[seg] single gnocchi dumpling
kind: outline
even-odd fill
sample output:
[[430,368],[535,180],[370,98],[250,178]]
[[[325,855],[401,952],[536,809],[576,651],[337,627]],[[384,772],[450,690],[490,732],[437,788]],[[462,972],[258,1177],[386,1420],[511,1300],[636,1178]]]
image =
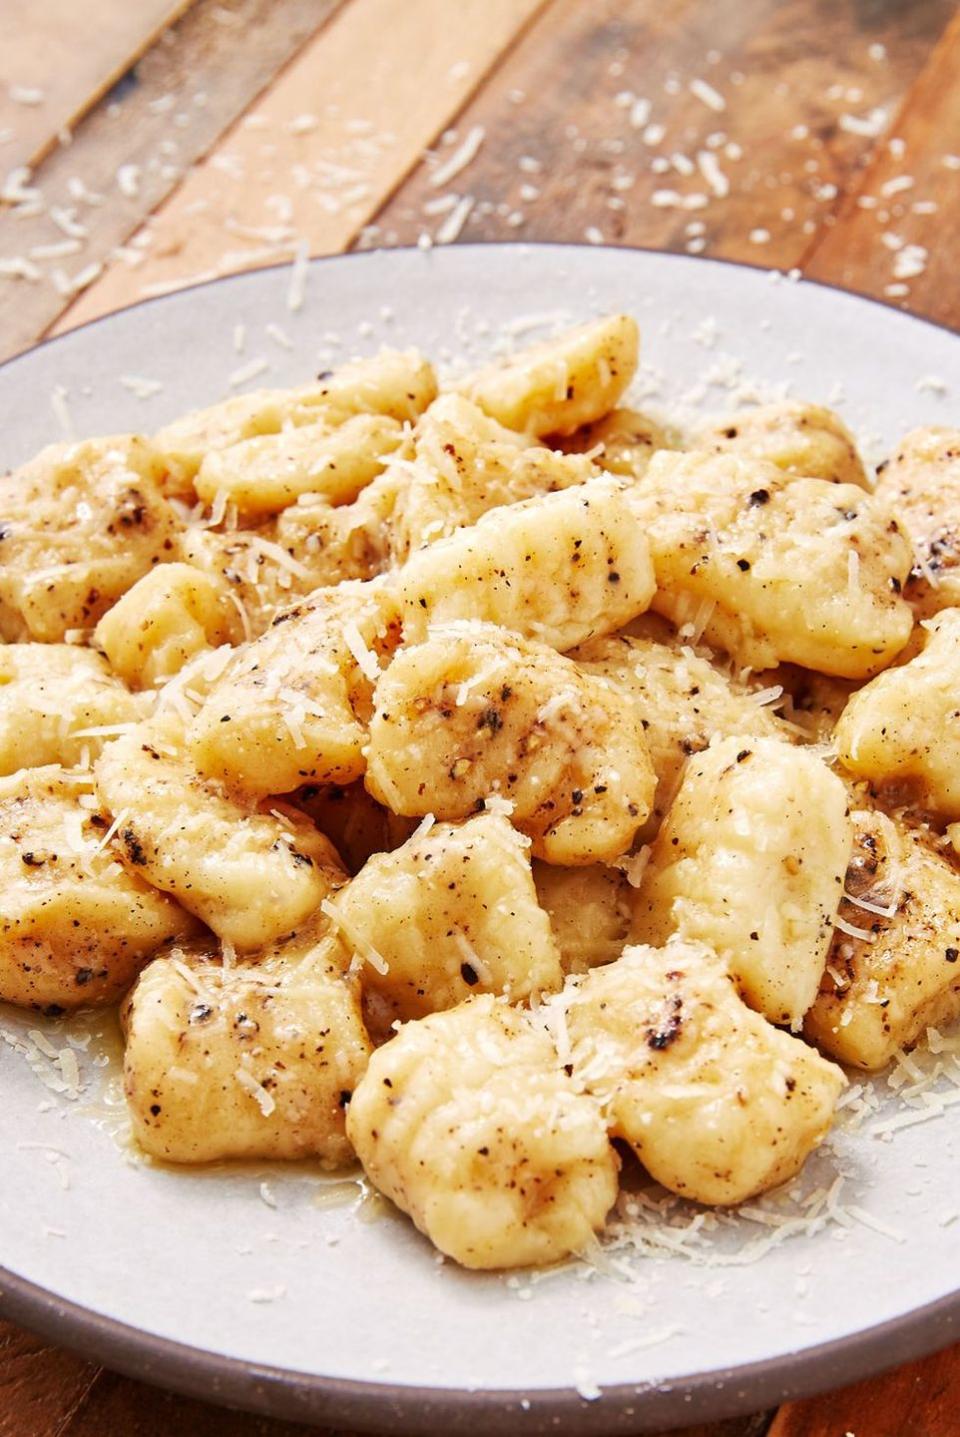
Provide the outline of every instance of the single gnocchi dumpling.
[[807,402],[782,401],[741,411],[701,431],[697,437],[696,448],[716,453],[731,453],[770,462],[793,475],[870,488],[869,482],[852,435],[839,417],[830,409]]
[[844,926],[835,933],[819,995],[805,1018],[805,1035],[826,1053],[844,1063],[872,1070],[883,1068],[899,1049],[912,1047],[928,1029],[952,1022],[960,1015],[960,878],[956,866],[935,849],[927,833],[903,827],[881,812],[862,810],[853,813],[855,841],[840,914]]
[[110,820],[97,806],[90,774],[72,774],[53,764],[0,778],[0,879],[4,893],[0,924],[0,1000],[55,1012],[114,1001],[130,986],[145,961],[169,939],[191,936],[199,926],[177,903],[121,864],[110,840]]
[[228,944],[247,953],[295,930],[346,877],[331,843],[300,813],[273,800],[269,812],[261,812],[226,798],[217,784],[198,775],[187,756],[182,722],[171,713],[129,731],[104,749],[95,767],[98,794],[118,827],[117,844],[126,864],[161,891],[172,894]]
[[603,863],[574,869],[562,868],[539,861],[533,863],[533,875],[538,901],[547,914],[564,973],[581,973],[617,958],[628,941],[632,915],[630,899],[629,860],[625,860],[626,871]]
[[556,864],[581,865],[614,858],[625,852],[650,811],[655,783],[641,727],[627,699],[544,646],[530,643],[493,625],[465,624],[439,627],[424,644],[403,647],[377,685],[368,749],[366,787],[396,813],[452,820],[467,818],[495,796],[511,801],[514,825],[533,840],[533,854]]
[[462,396],[447,393],[439,398],[421,418],[414,439],[414,458],[400,462],[396,502],[390,524],[392,562],[401,564],[415,551],[447,536],[459,528],[472,525],[489,510],[586,482],[598,476],[590,461],[563,455],[539,446],[528,447],[525,437],[507,430]]
[[880,675],[851,696],[836,725],[835,740],[841,763],[849,773],[878,785],[893,784],[907,788],[927,808],[950,819],[960,819],[960,710],[957,691],[960,684],[960,608],[951,608],[924,622],[928,633],[923,650],[911,660]]
[[372,856],[357,876],[325,904],[325,910],[363,966],[361,972],[365,1003],[372,1031],[388,1036],[391,1025],[455,1006],[474,991],[501,994],[513,1003],[561,987],[562,972],[548,917],[538,902],[530,867],[529,844],[501,814],[482,813],[460,825],[433,824],[393,851]]
[[242,518],[255,521],[280,512],[305,494],[320,494],[332,505],[349,504],[384,468],[387,461],[403,440],[404,428],[398,421],[382,414],[359,414],[346,419],[339,427],[331,429],[322,422],[251,438],[224,449],[210,451],[202,461],[194,482],[197,495],[212,506],[217,501],[233,504]]
[[430,624],[462,619],[485,619],[564,651],[589,638],[614,631],[648,608],[654,593],[653,567],[642,522],[634,515],[619,483],[598,480],[556,493],[490,511],[474,525],[414,554],[397,574],[395,584],[408,642],[423,639]]
[[268,632],[241,650],[207,698],[188,731],[189,750],[200,772],[251,798],[290,792],[306,782],[344,784],[361,777],[374,684],[380,672],[380,658],[390,653],[399,636],[392,599],[382,584],[347,584],[319,591],[300,605],[278,615]]
[[569,981],[565,991],[547,1004],[548,1019],[563,1034],[561,1052],[580,1087],[601,1102],[612,1135],[629,1143],[651,1176],[674,1193],[709,1205],[740,1203],[791,1178],[829,1130],[836,1102],[846,1082],[842,1071],[800,1040],[777,1029],[743,1003],[722,960],[705,944],[674,937],[663,948],[629,947],[616,962]]
[[930,427],[913,430],[900,441],[890,458],[879,467],[875,494],[894,509],[903,524],[914,549],[916,561],[904,593],[920,617],[927,617],[942,609],[960,604],[960,428]]
[[592,321],[503,359],[467,378],[458,388],[491,417],[508,428],[537,436],[570,434],[604,416],[616,406],[635,374],[639,351],[639,331],[633,318],[620,314]]
[[901,593],[912,562],[912,551],[898,523],[884,503],[854,486],[791,477],[772,464],[732,456],[659,452],[631,495],[650,542],[658,588],[652,605],[686,633],[727,651],[741,664],[764,670],[786,660],[841,677],[865,679],[887,666],[908,641],[914,618]]
[[606,471],[634,479],[642,477],[654,452],[671,447],[661,426],[648,416],[631,408],[618,408],[595,422],[579,430],[563,441],[562,447],[565,452],[592,455],[599,467]]
[[182,562],[162,564],[142,578],[102,617],[94,633],[93,642],[107,656],[114,671],[133,688],[150,689],[176,674],[199,652],[226,644],[237,645],[244,637],[242,618],[227,583]]
[[332,427],[360,414],[378,414],[402,422],[414,420],[437,395],[436,377],[429,363],[415,351],[387,351],[324,374],[311,384],[289,389],[263,390],[235,396],[209,408],[195,411],[159,430],[153,441],[168,466],[172,491],[184,496],[193,492],[193,481],[207,455],[253,438],[321,422]]
[[353,579],[366,580],[380,575],[390,567],[393,515],[398,496],[405,481],[403,473],[396,467],[390,466],[363,489],[353,503],[333,506],[323,495],[305,495],[277,516],[272,531],[273,538],[283,552],[312,579],[304,591]]
[[589,1247],[617,1196],[618,1163],[595,1103],[577,1092],[559,1065],[551,1040],[524,1013],[489,995],[481,995],[445,1012],[405,1025],[396,1037],[375,1052],[354,1093],[347,1115],[347,1132],[371,1181],[416,1223],[439,1250],[470,1269],[510,1268],[551,1262]]
[[736,735],[790,739],[789,731],[768,707],[758,701],[758,693],[729,678],[687,645],[669,644],[654,638],[626,635],[617,635],[591,641],[569,654],[583,671],[605,679],[629,697],[641,722],[658,782],[655,815],[660,820],[672,801],[688,757],[707,748],[713,736]]
[[336,581],[325,565],[305,562],[290,553],[286,545],[277,541],[272,527],[244,530],[218,531],[212,528],[192,527],[182,536],[181,549],[184,561],[212,578],[216,585],[224,584],[240,617],[245,637],[257,637],[268,628],[278,613],[319,586]]
[[356,988],[344,978],[342,950],[314,925],[255,956],[256,960],[228,965],[207,947],[175,948],[147,965],[121,1013],[125,1032],[124,1086],[135,1139],[147,1154],[168,1162],[197,1163],[226,1159],[315,1159],[331,1170],[351,1163],[354,1154],[345,1132],[345,1108],[369,1061],[370,1044],[362,1022]]
[[81,762],[85,752],[94,757],[110,737],[114,737],[123,727],[148,716],[152,698],[133,695],[112,673],[100,654],[73,645],[0,643],[0,774],[57,763],[67,766]]
[[48,447],[20,470],[0,478],[0,636],[6,642],[33,640],[48,643],[60,642],[72,631],[90,631],[107,609],[153,566],[173,558],[180,524],[159,489],[166,470],[161,458],[142,437],[124,435]]
[[766,738],[731,737],[721,740],[691,760],[656,841],[634,908],[633,940],[660,945],[673,933],[710,945],[728,965],[746,1002],[774,1023],[797,1025],[816,997],[830,944],[852,843],[846,788],[821,760],[804,749]]

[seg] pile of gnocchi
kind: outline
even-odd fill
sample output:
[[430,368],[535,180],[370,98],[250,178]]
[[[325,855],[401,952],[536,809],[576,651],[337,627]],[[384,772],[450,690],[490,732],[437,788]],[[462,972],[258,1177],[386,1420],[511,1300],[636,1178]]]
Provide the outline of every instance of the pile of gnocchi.
[[120,1002],[126,1098],[140,1148],[169,1163],[312,1157],[330,1169],[354,1164],[445,1253],[471,1269],[543,1264],[586,1250],[605,1226],[629,1152],[665,1188],[702,1204],[737,1204],[791,1178],[829,1131],[848,1065],[877,1071],[960,1007],[960,429],[910,433],[873,478],[840,419],[826,409],[791,401],[751,410],[691,434],[671,432],[623,403],[638,362],[637,325],[621,314],[592,322],[445,387],[417,352],[382,352],[296,389],[238,396],[145,437],[128,434],[52,447],[0,482],[0,999],[50,1014]]

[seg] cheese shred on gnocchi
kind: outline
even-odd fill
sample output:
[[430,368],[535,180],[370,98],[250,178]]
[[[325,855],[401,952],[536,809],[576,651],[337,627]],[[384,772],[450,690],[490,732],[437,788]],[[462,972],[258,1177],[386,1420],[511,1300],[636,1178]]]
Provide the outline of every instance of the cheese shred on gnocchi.
[[96,1004],[120,1004],[126,1101],[139,1147],[167,1163],[309,1158],[334,1171],[354,1164],[443,1254],[472,1269],[554,1264],[597,1246],[623,1183],[653,1182],[693,1204],[733,1206],[791,1179],[830,1131],[849,1067],[877,1072],[960,1014],[960,620],[957,429],[913,430],[874,477],[841,417],[820,404],[792,400],[703,419],[694,431],[636,407],[637,323],[616,313],[447,381],[415,350],[385,350],[294,388],[245,393],[142,433],[53,445],[0,481],[0,1000],[52,1016]]

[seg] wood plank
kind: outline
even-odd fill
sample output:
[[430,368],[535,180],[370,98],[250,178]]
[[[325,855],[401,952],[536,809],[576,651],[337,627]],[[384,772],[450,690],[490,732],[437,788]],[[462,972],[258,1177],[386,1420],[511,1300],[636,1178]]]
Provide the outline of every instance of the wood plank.
[[43,1341],[8,1323],[0,1322],[0,1437],[56,1437],[64,1422],[82,1401],[97,1375],[97,1369],[74,1355],[48,1346]]
[[[0,167],[5,173],[15,167],[36,164],[57,142],[58,134],[71,128],[189,6],[193,0],[137,0],[136,4],[117,4],[115,0],[45,0],[42,6],[26,4],[7,6],[3,19],[3,42],[0,57]],[[20,91],[27,103],[13,98]]]
[[953,1437],[957,1430],[957,1412],[960,1407],[960,1347],[954,1347],[920,1361],[907,1364],[887,1374],[810,1400],[783,1405],[770,1427],[768,1437],[844,1437],[844,1433],[864,1437]]
[[[836,5],[833,0],[705,0],[666,7],[657,0],[556,0],[458,121],[459,128],[482,124],[487,139],[475,162],[447,188],[476,201],[460,235],[465,240],[523,239],[598,240],[696,252],[786,268],[799,264],[817,235],[832,223],[840,195],[853,183],[879,137],[858,131],[886,128],[954,10],[952,0],[868,7]],[[421,168],[378,215],[373,243],[409,243],[442,229],[445,217],[433,218],[423,208],[437,196]]]
[[[901,145],[882,147],[855,194],[849,197],[834,226],[814,248],[804,267],[808,275],[866,292],[960,329],[960,286],[956,283],[960,256],[960,10],[911,91],[893,129]],[[900,248],[888,248],[891,236]]]
[[135,272],[116,264],[78,300],[58,328],[64,328],[178,282],[235,271],[290,254],[301,237],[313,254],[335,253],[346,247],[542,6],[545,0],[430,0],[400,5],[394,0],[352,0],[194,172],[148,224],[151,243],[147,261]]
[[[82,122],[70,147],[54,151],[39,169],[35,181],[43,197],[42,213],[0,208],[0,258],[22,257],[37,273],[35,281],[0,276],[0,359],[34,342],[70,302],[53,283],[58,268],[67,280],[111,259],[125,267],[138,258],[135,248],[116,252],[189,169],[331,15],[342,0],[198,0],[170,34],[172,41],[154,46],[124,80]],[[43,249],[69,239],[51,215],[71,211],[87,232],[70,257],[42,258]],[[78,200],[71,191],[78,180],[104,203]],[[117,177],[122,166],[129,182],[124,194]]]

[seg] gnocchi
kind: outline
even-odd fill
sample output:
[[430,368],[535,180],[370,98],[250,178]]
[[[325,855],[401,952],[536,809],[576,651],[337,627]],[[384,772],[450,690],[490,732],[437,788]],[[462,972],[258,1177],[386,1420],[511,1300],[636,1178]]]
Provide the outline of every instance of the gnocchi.
[[790,1178],[827,1133],[837,1099],[846,1083],[843,1072],[800,1040],[776,1029],[742,1002],[723,961],[704,943],[673,936],[663,948],[628,947],[616,962],[569,981],[569,988],[554,1002],[563,1024],[569,1065],[581,1088],[600,1101],[612,1135],[628,1142],[647,1170],[668,1189],[707,1204],[739,1203]]
[[150,439],[128,434],[53,446],[0,483],[0,999],[54,1015],[92,1004],[122,1003],[125,1097],[138,1146],[166,1163],[309,1158],[332,1171],[352,1162],[446,1255],[476,1270],[553,1262],[592,1249],[616,1200],[625,1145],[653,1180],[691,1203],[738,1204],[791,1179],[829,1131],[846,1079],[834,1060],[874,1073],[960,1015],[960,757],[956,737],[960,607],[955,604],[958,431],[943,427],[908,434],[872,480],[842,419],[822,406],[790,400],[746,410],[692,434],[632,407],[640,339],[633,319],[615,313],[444,384],[418,351],[384,351],[294,388],[242,394],[168,424]]
[[125,1039],[124,1086],[136,1141],[144,1151],[167,1162],[198,1163],[231,1158],[284,1159],[316,1157],[325,1168],[349,1166],[354,1154],[345,1133],[345,1108],[370,1059],[370,1044],[361,1019],[355,987],[344,976],[343,956],[336,942],[308,926],[306,931],[263,950],[252,960],[226,965],[221,956],[198,945],[174,948],[150,961],[123,1005]]
[[653,847],[651,859],[636,898],[632,931],[634,940],[660,946],[673,933],[709,944],[726,963],[747,1003],[774,1023],[797,1026],[817,995],[841,898],[852,839],[845,785],[816,757],[770,738],[730,737],[718,740],[689,763],[681,785]]
[[615,858],[626,850],[650,811],[655,783],[641,727],[627,700],[549,649],[492,626],[477,623],[436,628],[424,644],[403,647],[377,685],[368,748],[366,785],[376,798],[400,814],[462,820],[497,799],[512,804],[511,819],[533,842],[533,854],[554,863],[574,865]]
[[785,660],[843,678],[868,678],[889,664],[909,640],[914,618],[901,593],[912,564],[912,549],[887,505],[853,485],[793,477],[763,461],[723,455],[711,455],[656,453],[632,498],[650,540],[657,585],[653,606],[686,632],[733,655],[740,664],[763,669]]
[[152,698],[133,694],[111,672],[107,662],[94,651],[71,645],[29,643],[0,645],[0,775],[55,764],[70,766],[83,760],[85,755],[97,756],[104,743],[130,725],[148,716]]
[[423,638],[430,624],[466,619],[485,619],[564,651],[591,637],[610,633],[646,610],[654,594],[654,578],[646,537],[618,484],[598,481],[490,511],[474,525],[414,554],[399,571],[394,582],[408,642]]
[[346,942],[365,963],[364,991],[373,1030],[389,1034],[390,1025],[454,1006],[475,992],[494,992],[516,1002],[561,986],[560,958],[545,911],[539,906],[525,840],[501,814],[481,813],[460,825],[430,824],[392,852],[371,856],[358,875],[336,893],[325,909]]
[[506,1268],[548,1263],[586,1248],[616,1198],[618,1163],[595,1102],[577,1091],[560,1066],[551,1041],[522,1012],[487,994],[404,1026],[393,1039],[375,1052],[355,1092],[347,1115],[347,1132],[372,1181],[444,1252],[468,1268]]
[[126,863],[157,889],[175,897],[226,942],[242,952],[257,949],[296,929],[345,876],[333,847],[299,811],[274,805],[268,813],[236,802],[195,771],[187,755],[182,723],[171,714],[131,730],[105,748],[95,766],[97,792],[118,827],[118,845]]
[[[0,867],[4,896],[0,928],[0,1000],[57,1012],[117,1000],[133,981],[146,960],[168,940],[190,936],[199,927],[177,902],[152,886],[122,860],[123,849],[113,839],[113,825],[96,802],[90,775],[76,775],[56,765],[45,765],[0,778]],[[93,807],[80,806],[83,796],[93,800]]]

